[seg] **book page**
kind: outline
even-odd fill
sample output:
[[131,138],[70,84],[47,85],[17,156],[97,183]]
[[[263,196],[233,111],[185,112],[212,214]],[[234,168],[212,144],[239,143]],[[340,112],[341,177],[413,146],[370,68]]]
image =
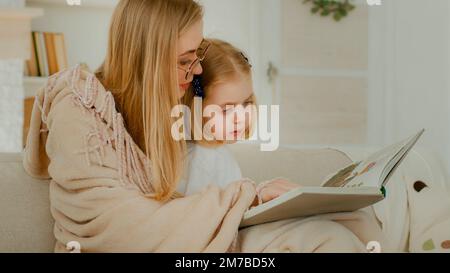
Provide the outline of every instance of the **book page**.
[[423,132],[423,129],[421,132],[405,140],[387,147],[373,154],[364,160],[359,162],[356,162],[339,171],[333,176],[321,185],[327,187],[348,187],[352,188],[357,187],[381,187],[389,174],[391,174],[393,170],[414,144]]
[[394,156],[394,158],[388,164],[385,169],[384,169],[380,179],[382,181],[382,185],[384,186],[392,175],[393,173],[413,147],[417,142],[424,132],[424,130],[421,130],[418,134],[411,138],[408,143],[404,146],[398,154]]

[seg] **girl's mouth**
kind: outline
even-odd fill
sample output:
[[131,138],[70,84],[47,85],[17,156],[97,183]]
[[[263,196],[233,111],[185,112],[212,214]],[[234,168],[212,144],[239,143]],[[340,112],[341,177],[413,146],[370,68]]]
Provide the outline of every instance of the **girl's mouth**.
[[242,132],[243,131],[237,130],[236,130],[231,133],[234,138],[236,138],[240,136]]

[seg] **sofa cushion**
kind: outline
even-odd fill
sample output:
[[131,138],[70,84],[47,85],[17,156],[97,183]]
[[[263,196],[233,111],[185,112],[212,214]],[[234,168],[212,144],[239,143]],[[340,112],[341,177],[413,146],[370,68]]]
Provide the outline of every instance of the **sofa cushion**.
[[1,195],[0,202],[0,252],[52,252],[54,247],[53,224],[53,220],[50,213],[49,204],[49,186],[48,181],[33,179],[26,174],[22,166],[21,154],[0,154],[0,191]]
[[251,179],[258,183],[278,177],[283,177],[293,182],[299,183],[305,186],[319,186],[327,176],[346,166],[352,162],[350,158],[344,153],[334,149],[304,149],[280,148],[272,152],[266,152],[260,151],[259,145],[239,144],[234,144],[229,147],[241,167],[242,175]]

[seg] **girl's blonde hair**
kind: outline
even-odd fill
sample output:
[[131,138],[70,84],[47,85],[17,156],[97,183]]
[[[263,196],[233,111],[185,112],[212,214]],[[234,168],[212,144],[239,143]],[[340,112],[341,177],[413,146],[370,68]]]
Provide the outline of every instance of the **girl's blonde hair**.
[[[201,76],[201,81],[204,92],[204,98],[208,97],[208,94],[215,86],[239,79],[243,77],[249,80],[252,80],[251,68],[252,68],[246,55],[240,50],[229,43],[218,39],[208,39],[210,46],[206,57],[202,62],[203,72]],[[194,102],[195,96],[192,86],[183,99],[183,103],[191,108],[191,112],[194,113]],[[208,141],[203,139],[201,140],[197,140],[196,143],[206,146],[214,147],[222,145],[226,142],[221,140]],[[192,118],[191,125],[193,123],[191,135],[194,140],[194,131],[198,131],[202,135],[204,119],[201,124],[197,122]],[[251,137],[256,113],[252,113],[252,122],[245,132],[245,140]],[[256,97],[252,95],[249,102],[255,106],[256,106]]]
[[151,161],[151,170],[153,177],[151,184],[157,200],[165,201],[177,196],[176,187],[184,169],[184,161],[186,150],[186,142],[174,140],[171,135],[171,126],[173,122],[170,114],[172,108],[180,103],[177,70],[177,47],[179,37],[189,28],[203,18],[202,7],[192,0],[121,0],[113,14],[109,32],[109,40],[106,58],[101,67],[97,70],[96,75],[107,90],[111,91],[115,99],[118,110],[123,116],[128,131],[138,146],[144,151]]

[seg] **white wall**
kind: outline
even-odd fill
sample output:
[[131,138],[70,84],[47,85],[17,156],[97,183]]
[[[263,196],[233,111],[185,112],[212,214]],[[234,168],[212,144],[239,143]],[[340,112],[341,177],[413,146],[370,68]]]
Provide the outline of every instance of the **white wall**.
[[[367,145],[385,145],[408,136],[423,127],[428,129],[420,145],[429,147],[439,153],[450,170],[450,128],[449,67],[450,61],[449,46],[450,32],[449,27],[450,9],[448,0],[391,0],[382,2],[382,7],[369,7],[369,29],[368,106]],[[205,35],[225,39],[240,47],[249,54],[254,65],[255,75],[255,88],[261,102],[277,101],[273,97],[265,75],[266,65],[272,59],[281,59],[280,52],[276,51],[276,43],[280,38],[281,10],[277,0],[201,0],[205,8]],[[97,67],[103,59],[106,51],[107,31],[112,9],[81,8],[49,6],[45,8],[45,16],[33,23],[34,30],[61,31],[66,33],[70,64],[85,61],[93,68]],[[81,13],[83,20],[79,20]]]
[[[360,5],[342,21],[336,22],[329,17],[322,17],[311,13],[311,4],[296,0],[268,0],[267,15],[273,10],[280,12],[279,18],[267,17],[267,26],[276,20],[280,21],[278,28],[279,36],[272,33],[265,33],[279,44],[272,45],[278,49],[279,53],[274,55],[272,59],[279,71],[278,83],[276,89],[277,101],[280,105],[280,139],[282,144],[303,147],[330,145],[357,145],[366,144],[367,120],[368,18],[368,9],[366,4]],[[274,9],[273,5],[280,5]]]
[[450,33],[450,0],[394,0],[392,1],[383,1],[383,7],[373,13],[371,41],[371,79],[369,83],[371,96],[373,100],[369,101],[371,110],[372,144],[386,144],[403,138],[422,128],[428,129],[419,145],[432,149],[440,155],[450,171],[450,103],[449,96],[450,88],[449,81],[450,49],[449,45]]
[[[23,101],[23,87],[22,82],[23,60],[17,59],[8,59],[6,60],[0,60],[0,152],[16,152],[21,151],[22,147]],[[24,6],[24,1],[0,0],[0,8],[19,8]]]
[[[106,54],[107,43],[110,18],[114,8],[77,7],[73,7],[61,5],[45,5],[39,4],[38,6],[44,8],[44,16],[43,16],[32,21],[32,31],[57,32],[63,32],[65,35],[65,39],[68,57],[68,61],[70,66],[83,62],[87,63],[92,70],[95,70],[103,61]],[[28,6],[37,6],[33,3]]]
[[260,20],[262,19],[261,8],[261,0],[198,0],[204,6],[204,31],[205,37],[217,38],[225,40],[231,43],[248,54],[251,63],[253,67],[253,71],[254,87],[258,97],[259,102],[269,103],[268,95],[263,93],[262,83],[265,79],[265,67],[261,58],[261,37],[264,31],[261,27]]
[[[68,53],[69,64],[73,65],[80,62],[86,62],[93,70],[100,65],[106,53],[106,49],[110,19],[113,11],[113,7],[72,6],[40,4],[30,1],[29,6],[35,6],[44,7],[45,15],[33,21],[32,30],[39,31],[61,32],[65,33]],[[254,12],[252,6],[255,0],[200,0],[199,2],[204,6],[205,12],[205,36],[210,37],[220,38],[231,42],[252,56],[255,51],[253,47],[257,44],[255,38],[257,31],[252,31],[252,23]]]
[[23,7],[25,2],[25,0],[0,0],[0,6],[3,7],[12,7],[16,8],[19,7]]
[[[383,146],[403,139],[423,128],[428,129],[418,145],[434,151],[443,159],[446,166],[450,171],[450,85],[449,81],[450,71],[450,0],[384,0],[381,6],[369,6],[368,47],[368,66],[367,77],[368,83],[367,102],[367,141],[361,146]],[[261,56],[264,61],[273,59],[280,68],[281,53],[278,49],[281,38],[279,34],[281,27],[279,22],[285,15],[280,8],[280,0],[260,0],[263,4],[262,17],[268,18],[263,29],[272,34],[270,40],[263,36],[262,52],[267,53]],[[365,5],[365,1],[360,1],[358,9]],[[324,35],[323,40],[331,37]],[[281,87],[277,86],[278,94]],[[277,102],[276,96],[272,101]]]

